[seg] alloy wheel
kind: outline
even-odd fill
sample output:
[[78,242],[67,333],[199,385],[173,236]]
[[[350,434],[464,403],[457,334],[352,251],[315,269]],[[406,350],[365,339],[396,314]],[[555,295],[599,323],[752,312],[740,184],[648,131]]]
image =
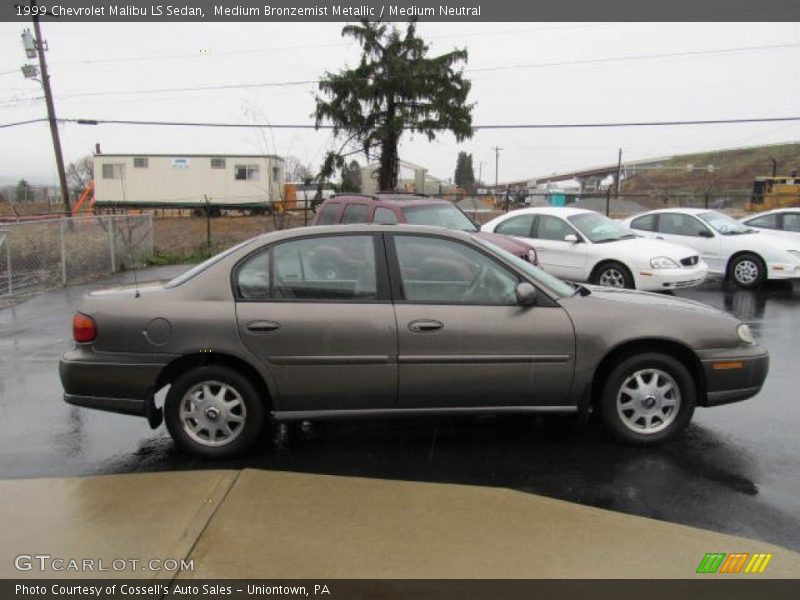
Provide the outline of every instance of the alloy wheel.
[[625,288],[625,278],[622,272],[615,268],[607,268],[602,271],[598,279],[598,283],[604,286],[618,288]]
[[747,259],[738,261],[734,268],[734,276],[736,281],[744,285],[751,285],[757,281],[760,272],[759,267],[754,261]]
[[636,371],[624,380],[617,395],[616,404],[617,412],[623,424],[629,429],[641,434],[654,434],[668,427],[675,419],[679,411],[681,403],[680,389],[675,379],[667,372],[653,367]]
[[229,384],[218,381],[203,381],[192,386],[184,395],[181,401],[179,415],[181,425],[188,436],[200,445],[215,447],[227,445],[234,441],[243,431],[247,415],[246,406],[240,393]]

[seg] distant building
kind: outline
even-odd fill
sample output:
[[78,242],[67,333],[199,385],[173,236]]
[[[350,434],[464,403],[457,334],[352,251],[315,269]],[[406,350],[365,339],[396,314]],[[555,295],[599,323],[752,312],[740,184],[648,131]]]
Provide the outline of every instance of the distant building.
[[[453,194],[457,192],[457,187],[445,180],[430,175],[427,168],[402,160],[398,160],[398,178],[396,191],[420,193],[430,195],[440,195]],[[362,193],[370,194],[386,190],[378,190],[378,164],[366,165],[361,168]]]
[[100,154],[94,154],[94,169],[96,205],[155,206],[203,206],[208,200],[212,205],[238,208],[269,206],[280,200],[285,180],[285,167],[283,158],[271,155],[151,154]]

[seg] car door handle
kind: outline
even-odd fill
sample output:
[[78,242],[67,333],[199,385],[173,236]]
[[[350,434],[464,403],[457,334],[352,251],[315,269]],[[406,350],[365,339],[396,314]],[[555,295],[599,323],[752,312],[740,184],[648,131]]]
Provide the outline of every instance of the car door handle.
[[280,328],[280,324],[276,322],[272,321],[254,321],[247,323],[246,328],[249,332],[256,333],[266,333],[274,331]]
[[663,236],[655,236],[655,239],[664,240]]
[[445,324],[435,320],[416,320],[408,323],[408,329],[415,333],[434,333],[443,329]]

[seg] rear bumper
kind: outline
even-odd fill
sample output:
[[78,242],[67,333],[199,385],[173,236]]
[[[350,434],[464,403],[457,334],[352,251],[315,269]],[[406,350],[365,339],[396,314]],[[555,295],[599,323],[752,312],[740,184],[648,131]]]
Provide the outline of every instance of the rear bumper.
[[64,393],[64,402],[72,405],[122,414],[138,416],[146,416],[147,411],[146,406],[147,401],[144,399],[108,398],[96,396],[82,396]]
[[761,389],[768,373],[769,363],[769,357],[766,351],[759,346],[755,345],[751,347],[728,350],[713,350],[699,353],[705,374],[707,394],[705,399],[701,399],[700,405],[710,407],[744,400],[755,396]]
[[152,399],[158,378],[163,369],[174,357],[170,355],[150,355],[96,352],[87,345],[68,352],[60,359],[59,372],[64,392],[64,400],[69,404],[128,415],[149,416],[154,408]]

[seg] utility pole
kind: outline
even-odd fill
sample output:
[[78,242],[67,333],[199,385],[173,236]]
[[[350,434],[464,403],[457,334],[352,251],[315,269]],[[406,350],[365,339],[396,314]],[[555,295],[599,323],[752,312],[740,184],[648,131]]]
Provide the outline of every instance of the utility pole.
[[[42,38],[38,11],[33,11],[34,40],[33,40],[38,57],[40,69],[41,81],[43,88],[54,149],[64,210],[68,216],[70,211],[69,195],[57,121],[50,83],[45,54],[45,42]],[[31,7],[37,7],[36,0],[31,0]],[[29,50],[26,43],[26,54],[31,57]],[[26,42],[24,33],[22,41]]]
[[498,186],[499,176],[499,154],[502,148],[496,146],[492,148],[495,152],[496,157],[495,180],[495,192]]
[[617,173],[615,181],[615,198],[618,198],[619,194],[621,173],[622,157],[622,150],[620,147],[618,155],[618,162]]

